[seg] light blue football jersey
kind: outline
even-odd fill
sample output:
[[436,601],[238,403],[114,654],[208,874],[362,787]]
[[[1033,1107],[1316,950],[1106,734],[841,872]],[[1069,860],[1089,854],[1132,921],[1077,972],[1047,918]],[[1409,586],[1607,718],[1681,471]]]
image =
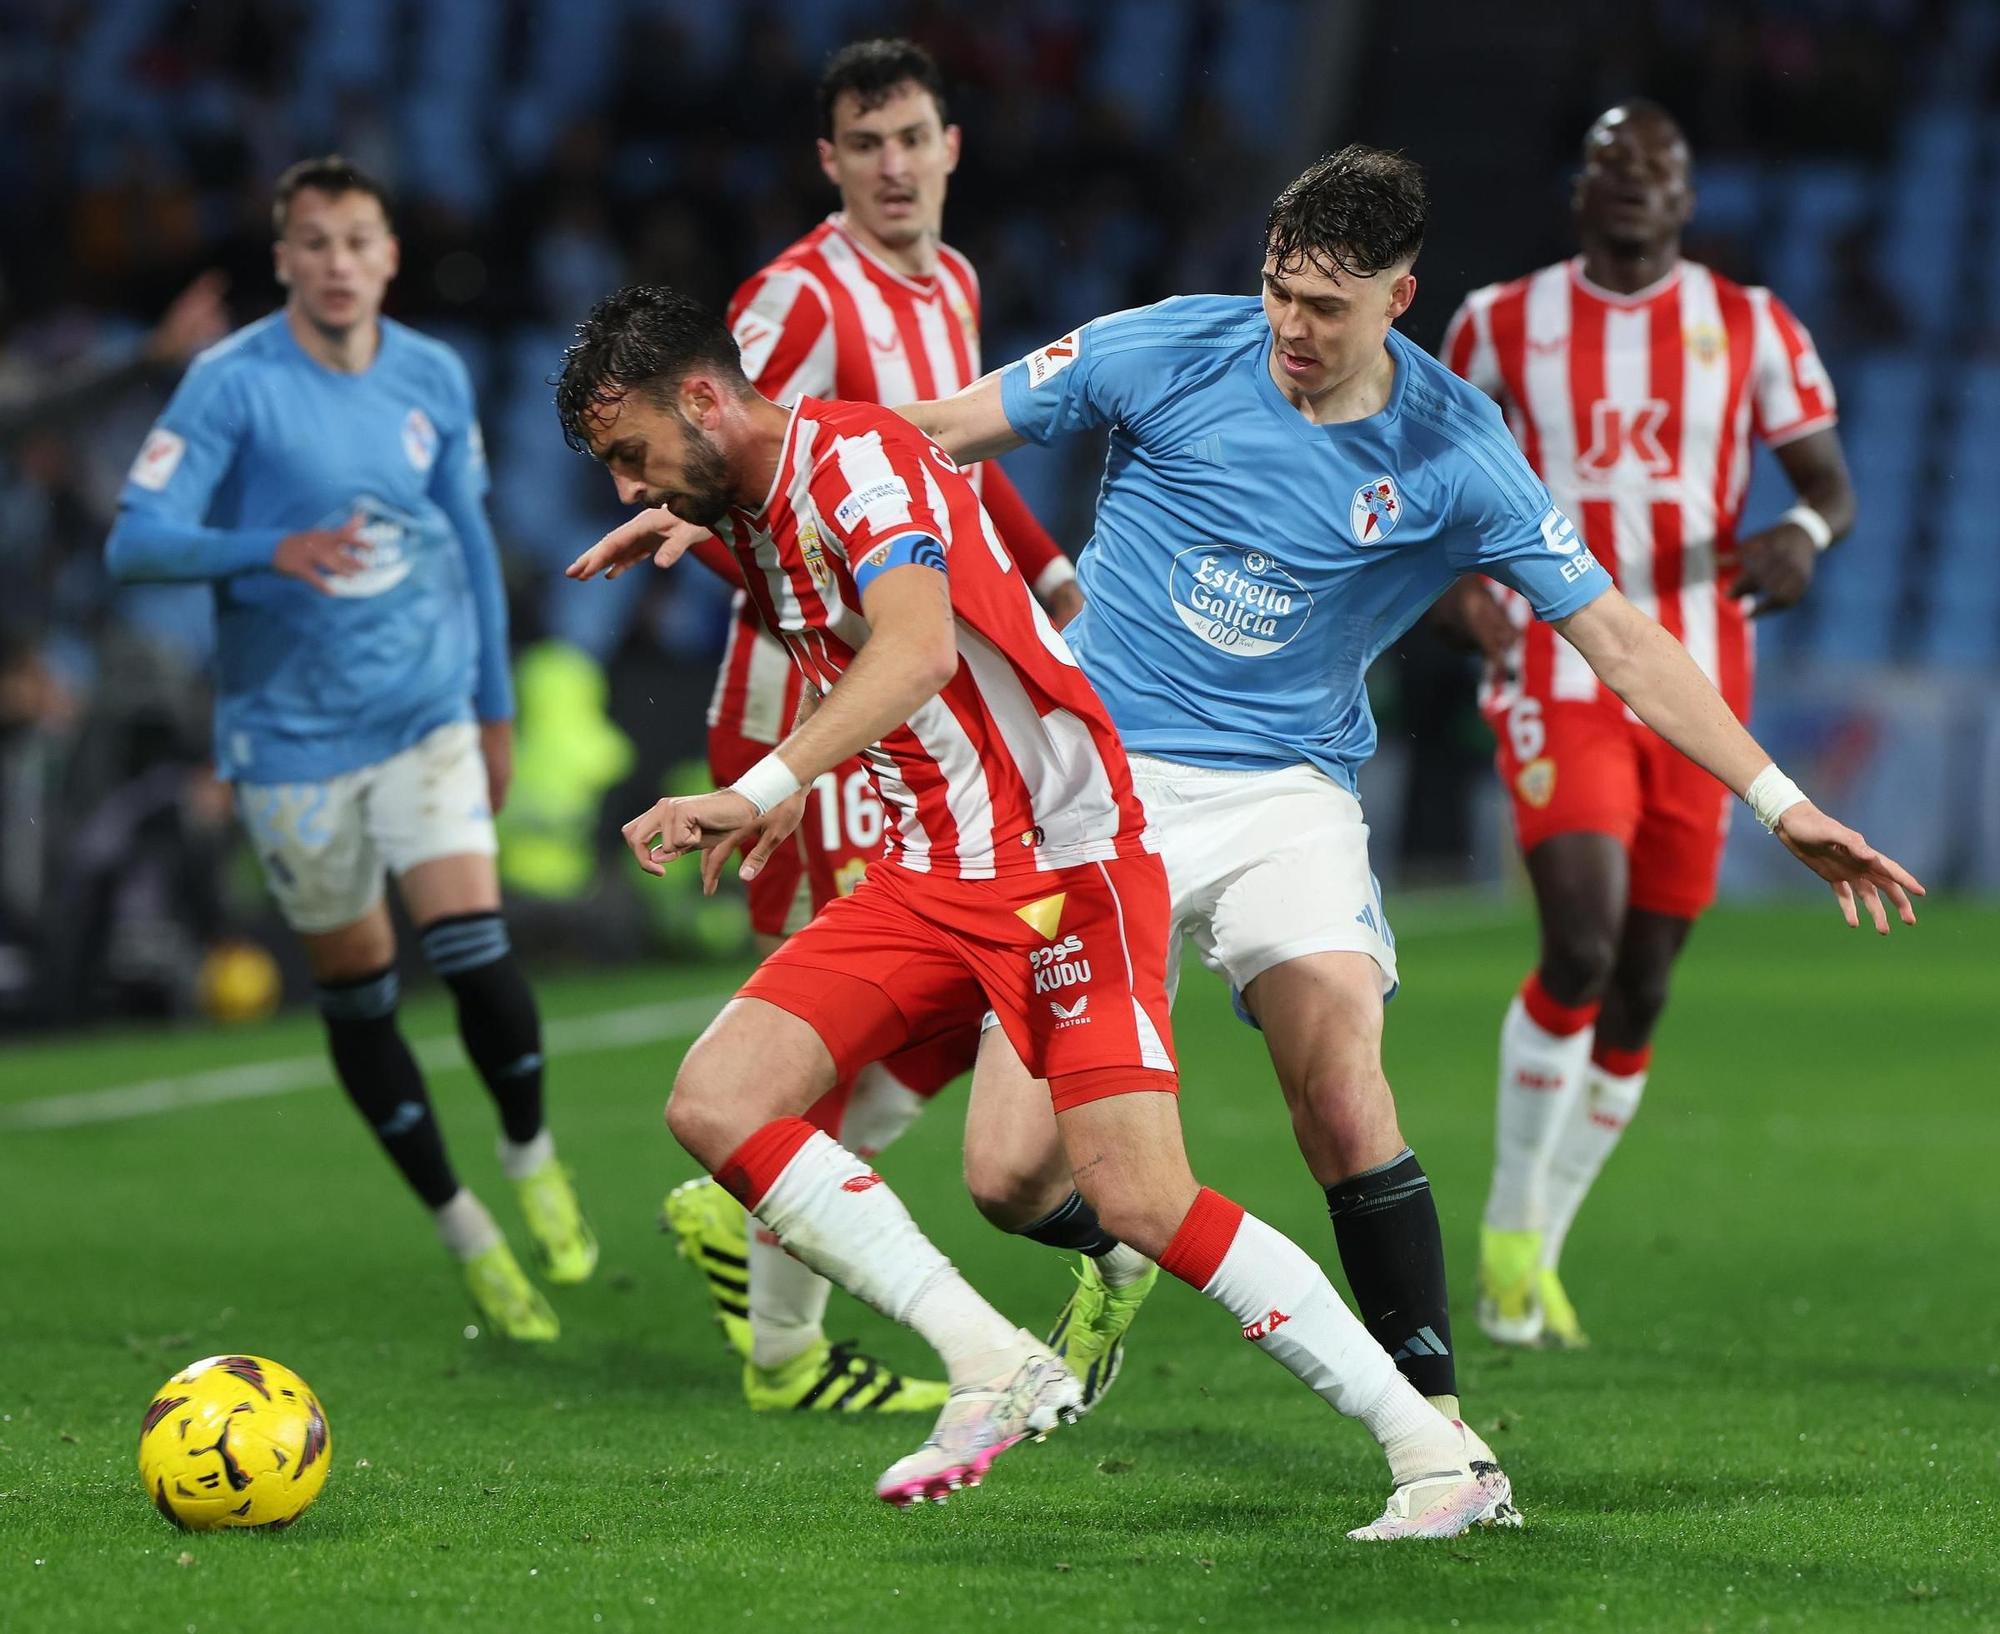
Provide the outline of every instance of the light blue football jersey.
[[[328,370],[303,352],[281,311],[242,329],[196,359],[140,452],[124,488],[106,559],[120,579],[209,580],[217,610],[216,757],[222,776],[257,784],[315,782],[386,759],[448,721],[511,717],[504,589],[483,502],[487,475],[469,376],[451,348],[387,319],[370,368],[352,376]],[[357,512],[364,518],[364,566],[327,593],[270,568],[277,541],[301,529],[338,526]]]
[[1397,372],[1387,406],[1365,420],[1321,426],[1307,422],[1282,394],[1267,368],[1272,335],[1257,297],[1191,296],[1103,317],[1004,370],[1003,408],[1018,434],[1039,443],[1095,425],[1112,429],[1094,532],[1078,567],[1087,606],[1064,632],[1132,750],[1184,763],[1253,769],[1312,763],[1351,790],[1377,739],[1363,681],[1369,665],[1463,572],[1477,569],[1518,590],[1545,620],[1573,613],[1613,585],[1514,444],[1494,403],[1394,330],[1387,339]]

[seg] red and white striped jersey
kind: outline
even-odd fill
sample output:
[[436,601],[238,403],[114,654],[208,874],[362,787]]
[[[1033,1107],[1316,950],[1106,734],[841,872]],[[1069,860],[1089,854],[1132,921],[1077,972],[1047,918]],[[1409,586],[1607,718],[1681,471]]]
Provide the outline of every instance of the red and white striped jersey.
[[[949,246],[939,245],[937,271],[927,278],[908,277],[887,266],[855,239],[835,213],[739,287],[725,314],[747,375],[763,394],[788,407],[804,396],[895,405],[949,396],[980,377],[980,286],[969,260]],[[708,722],[757,742],[776,743],[788,729],[797,708],[798,680],[788,658],[739,590]],[[1074,575],[1071,564],[995,466],[968,470],[1023,573],[1040,595]]]
[[968,476],[911,424],[883,407],[803,398],[793,409],[771,494],[757,515],[735,510],[714,530],[734,554],[759,615],[783,640],[811,685],[822,694],[835,683],[870,635],[853,569],[906,535],[921,534],[944,546],[959,665],[942,691],[864,754],[888,816],[887,858],[912,870],[971,880],[1050,870],[1154,850],[1122,746],[1106,710],[1003,548]]
[[[1737,285],[1701,264],[1684,261],[1650,288],[1621,296],[1590,283],[1578,258],[1470,294],[1453,319],[1443,353],[1450,368],[1498,400],[1525,455],[1625,594],[1678,638],[1740,715],[1749,709],[1753,637],[1741,603],[1727,594],[1735,578],[1736,529],[1750,472],[1752,436],[1774,447],[1836,423],[1835,394],[1805,329],[1768,289]],[[1610,700],[1585,661],[1548,626],[1530,620],[1518,596],[1494,587],[1524,632],[1516,666],[1520,690],[1546,700]],[[1514,688],[1490,676],[1482,705],[1505,708]]]

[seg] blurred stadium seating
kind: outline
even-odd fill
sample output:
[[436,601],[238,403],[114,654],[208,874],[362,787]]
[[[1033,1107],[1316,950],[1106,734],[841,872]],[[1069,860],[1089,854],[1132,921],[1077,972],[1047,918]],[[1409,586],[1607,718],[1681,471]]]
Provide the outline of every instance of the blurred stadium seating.
[[[1506,7],[1509,37],[1548,65],[1547,83],[1491,85],[1492,8],[1442,3],[1330,8],[1295,0],[1041,0],[1015,7],[822,0],[246,0],[90,0],[10,9],[0,28],[0,208],[11,226],[0,277],[0,745],[0,980],[76,882],[73,835],[156,754],[197,773],[205,592],[164,586],[113,592],[96,563],[120,477],[171,377],[145,380],[76,434],[13,423],[6,408],[79,371],[131,357],[154,314],[201,268],[224,268],[238,320],[269,309],[267,187],[292,158],[338,147],[391,181],[406,255],[390,311],[456,344],[478,382],[496,473],[494,500],[522,642],[550,634],[647,676],[630,694],[669,703],[627,724],[651,769],[693,750],[723,611],[716,588],[694,574],[579,591],[553,571],[614,517],[609,488],[556,434],[545,384],[567,328],[595,295],[633,277],[674,281],[712,301],[830,207],[812,156],[812,74],[827,49],[860,32],[913,31],[944,61],[967,137],[948,227],[985,277],[988,361],[1001,361],[1095,313],[1193,288],[1246,288],[1264,199],[1304,157],[1352,136],[1407,147],[1431,168],[1437,218],[1412,333],[1431,344],[1464,289],[1565,253],[1564,192],[1577,136],[1597,106],[1635,89],[1674,106],[1694,137],[1701,204],[1689,252],[1775,286],[1814,332],[1839,390],[1862,516],[1804,607],[1767,628],[1761,674],[1774,693],[1828,665],[1991,675],[2000,650],[2000,17],[1990,0],[1789,0],[1751,9],[1710,0],[1655,0],[1584,28],[1555,0]],[[1031,503],[1073,547],[1084,539],[1095,480],[1087,447],[1009,462]],[[1481,751],[1455,728],[1458,804],[1476,795]],[[1782,485],[1762,462],[1750,521],[1782,508]],[[1447,824],[1445,851],[1486,853]],[[1412,651],[1416,670],[1456,661]]]

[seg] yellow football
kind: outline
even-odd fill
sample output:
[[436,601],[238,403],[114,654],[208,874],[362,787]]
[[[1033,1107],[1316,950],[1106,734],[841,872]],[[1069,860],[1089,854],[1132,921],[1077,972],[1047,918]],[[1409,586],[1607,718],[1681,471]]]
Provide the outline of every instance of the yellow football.
[[175,1374],[155,1395],[144,1416],[139,1445],[139,1469],[148,1494],[162,1515],[184,1530],[287,1526],[307,1508],[324,1486],[330,1458],[330,1430],[318,1399],[302,1379],[282,1365],[255,1356],[229,1355],[206,1358]]
[[217,1022],[236,1023],[261,1019],[274,1013],[282,997],[283,979],[275,958],[262,946],[242,939],[219,943],[204,956],[197,974],[197,998],[204,1013]]

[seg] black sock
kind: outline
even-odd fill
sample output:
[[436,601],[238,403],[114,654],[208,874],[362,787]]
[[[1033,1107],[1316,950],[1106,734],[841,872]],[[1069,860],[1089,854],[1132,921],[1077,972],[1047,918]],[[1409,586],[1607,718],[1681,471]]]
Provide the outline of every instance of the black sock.
[[1451,1350],[1444,1255],[1439,1222],[1429,1182],[1413,1153],[1407,1148],[1394,1159],[1325,1188],[1342,1264],[1358,1311],[1370,1334],[1388,1351],[1410,1383],[1425,1396],[1456,1396],[1455,1365]]
[[512,953],[505,921],[495,912],[450,917],[430,924],[419,936],[425,958],[454,993],[461,1040],[495,1102],[506,1138],[517,1146],[531,1140],[543,1127],[543,1060],[538,1012],[533,994]]
[[1054,1248],[1077,1250],[1093,1258],[1101,1257],[1119,1246],[1119,1240],[1105,1232],[1094,1209],[1074,1190],[1065,1201],[1047,1215],[1016,1233]]
[[460,1190],[446,1153],[421,1072],[397,1024],[398,979],[393,968],[353,981],[319,986],[319,1001],[336,1072],[348,1096],[412,1189],[435,1211]]

